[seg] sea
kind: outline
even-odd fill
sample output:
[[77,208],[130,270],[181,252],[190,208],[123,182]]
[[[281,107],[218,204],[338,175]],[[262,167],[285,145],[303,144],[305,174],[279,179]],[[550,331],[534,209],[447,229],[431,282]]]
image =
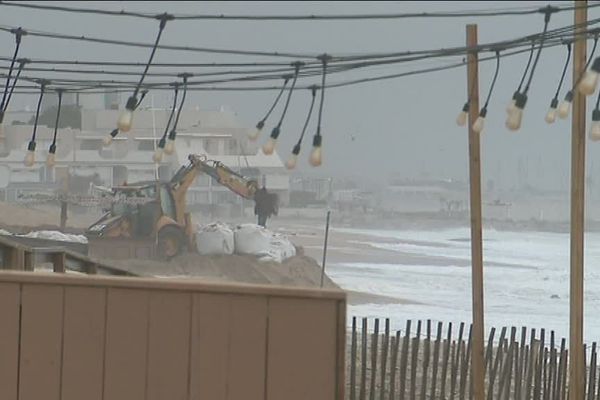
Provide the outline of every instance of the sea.
[[[389,318],[391,330],[403,330],[407,320],[426,320],[459,323],[472,321],[471,299],[470,228],[454,228],[426,231],[419,230],[393,231],[350,229],[335,229],[340,232],[359,234],[368,237],[364,243],[376,248],[399,252],[398,262],[390,264],[364,263],[347,263],[327,264],[328,274],[342,288],[409,300],[410,304],[372,304],[350,305],[347,312],[349,325],[352,317]],[[564,233],[499,231],[486,228],[483,236],[485,329],[508,327],[544,329],[548,332],[553,330],[558,338],[569,337],[569,287],[570,243],[569,234]],[[600,340],[600,233],[586,233],[585,238],[584,304],[584,340],[588,343]],[[447,261],[448,266],[430,265],[413,265],[401,262],[401,254],[442,257]]]

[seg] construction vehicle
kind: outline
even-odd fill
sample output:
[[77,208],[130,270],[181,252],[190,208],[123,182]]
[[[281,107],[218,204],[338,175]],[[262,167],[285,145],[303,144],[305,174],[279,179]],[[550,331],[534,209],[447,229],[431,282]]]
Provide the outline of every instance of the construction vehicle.
[[88,241],[88,254],[93,257],[119,259],[130,259],[137,258],[167,260],[188,251],[196,251],[195,230],[191,222],[191,216],[186,210],[186,193],[199,174],[204,173],[245,199],[254,199],[254,195],[258,188],[258,183],[237,173],[218,161],[208,160],[205,155],[188,155],[189,164],[182,166],[168,182],[148,181],[126,184],[112,188],[110,205],[103,217],[87,229],[86,234]]

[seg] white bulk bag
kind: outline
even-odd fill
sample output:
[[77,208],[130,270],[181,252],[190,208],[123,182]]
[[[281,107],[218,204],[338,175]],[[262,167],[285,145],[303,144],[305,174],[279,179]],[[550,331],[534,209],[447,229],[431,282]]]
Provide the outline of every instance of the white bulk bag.
[[258,225],[252,224],[244,224],[237,227],[234,233],[235,241],[235,254],[264,255],[269,247],[270,241],[272,234],[266,229]]
[[202,255],[231,255],[234,251],[234,233],[228,226],[217,222],[207,225],[199,227],[196,233],[196,245],[198,253]]

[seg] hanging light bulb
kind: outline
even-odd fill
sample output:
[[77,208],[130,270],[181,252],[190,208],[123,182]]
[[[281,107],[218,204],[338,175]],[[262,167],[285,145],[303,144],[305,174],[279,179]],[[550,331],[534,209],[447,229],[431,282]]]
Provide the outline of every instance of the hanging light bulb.
[[133,113],[137,105],[138,100],[134,95],[128,98],[126,105],[126,109],[120,114],[117,124],[119,130],[123,132],[129,132],[132,126],[133,120]]
[[165,148],[166,142],[164,137],[163,136],[160,140],[158,145],[154,153],[153,157],[153,161],[158,164],[162,161],[163,157],[163,153]]
[[592,122],[589,133],[589,138],[593,141],[600,141],[600,109],[597,108],[593,110],[592,115]]
[[262,120],[258,122],[255,128],[248,133],[248,136],[249,140],[254,141],[256,141],[258,138],[264,126],[264,121]]
[[174,153],[175,147],[174,143],[176,138],[176,132],[175,130],[171,130],[168,135],[168,139],[164,148],[164,153],[168,155],[170,155]]
[[30,167],[34,165],[35,161],[35,154],[36,142],[34,141],[30,141],[28,145],[28,147],[26,155],[24,160],[24,164],[26,167]]
[[515,105],[515,110],[511,113],[508,116],[505,124],[508,129],[512,131],[516,131],[520,129],[522,121],[523,111],[527,101],[527,95],[519,93]]
[[508,105],[506,109],[506,112],[509,114],[515,111],[516,105],[516,100],[519,94],[520,94],[519,91],[515,91],[513,94],[512,98]]
[[117,128],[110,132],[109,135],[103,138],[103,146],[106,147],[110,146],[112,143],[114,138],[118,135],[119,131],[119,129]]
[[56,155],[55,157],[56,149],[56,144],[54,143],[53,142],[50,146],[46,162],[46,165],[49,167],[53,167],[56,163]]
[[296,144],[293,149],[289,159],[287,160],[286,165],[287,170],[291,170],[295,168],[297,164],[297,161],[298,155],[300,151],[300,144]]
[[313,138],[313,148],[311,152],[309,160],[310,164],[314,167],[319,167],[322,163],[322,137],[318,131]]
[[483,131],[485,122],[485,118],[487,114],[487,110],[484,106],[481,110],[478,117],[473,125],[473,129],[476,133],[480,133]]
[[593,94],[596,89],[598,82],[600,71],[600,57],[597,57],[588,71],[586,71],[578,86],[579,92],[582,94],[587,96]]
[[265,155],[269,155],[273,154],[277,141],[278,137],[280,133],[280,130],[279,126],[275,126],[277,127],[274,127],[269,138],[262,148],[263,152]]
[[467,121],[469,108],[469,102],[467,101],[463,106],[463,107],[461,111],[458,115],[456,119],[456,124],[459,126],[465,126]]
[[557,98],[553,98],[549,109],[545,117],[545,121],[549,124],[551,124],[555,122],[557,114],[558,99]]
[[568,117],[570,110],[573,98],[573,92],[569,90],[565,96],[564,100],[560,103],[558,110],[558,114],[559,118],[564,119]]

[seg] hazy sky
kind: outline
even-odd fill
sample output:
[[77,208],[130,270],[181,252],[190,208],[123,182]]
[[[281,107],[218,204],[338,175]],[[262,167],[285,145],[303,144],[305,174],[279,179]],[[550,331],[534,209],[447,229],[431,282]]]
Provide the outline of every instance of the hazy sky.
[[[466,98],[466,68],[327,90],[323,126],[324,165],[319,171],[308,166],[307,159],[315,125],[313,121],[301,155],[300,171],[334,176],[361,177],[381,182],[391,176],[467,179],[468,173],[466,129],[457,127],[453,121]],[[479,24],[479,39],[481,43],[513,38],[542,31],[542,15],[498,17],[348,21],[176,21],[168,24],[161,43],[219,48],[337,54],[434,49],[465,45],[465,24]],[[543,51],[530,93],[522,130],[515,134],[504,128],[505,107],[515,89],[527,59],[527,54],[503,59],[496,91],[491,101],[482,142],[484,181],[493,179],[497,186],[510,187],[518,183],[519,164],[527,166],[528,179],[543,188],[568,188],[570,172],[570,122],[561,120],[549,127],[543,119],[559,78],[565,54],[563,46]],[[546,5],[541,2],[456,2],[101,2],[68,2],[73,5],[119,10],[183,13],[274,14],[381,13],[507,8]],[[0,25],[79,35],[152,42],[158,29],[155,21],[130,18],[30,10],[0,6]],[[149,49],[24,37],[21,56],[57,59],[146,61]],[[214,109],[224,104],[232,108],[244,124],[253,126],[268,107],[275,92],[201,92],[190,95],[188,105]],[[310,99],[309,91],[295,92],[280,137],[279,152],[285,160],[298,136]],[[155,61],[237,62],[270,60],[259,57],[213,55],[158,50]],[[460,57],[427,61],[412,65],[398,65],[371,69],[371,74],[386,74],[456,62]],[[593,170],[592,179],[600,173],[600,144],[588,142],[588,165]],[[494,62],[481,63],[481,97],[485,96],[494,70]],[[0,33],[0,53],[7,58],[13,53],[13,35]],[[553,15],[550,29],[573,23],[572,11]],[[19,96],[10,108],[35,104],[35,96]],[[161,106],[170,103],[170,94],[162,92],[155,95],[155,102]],[[348,79],[356,75],[343,73],[329,78],[330,82]],[[589,10],[589,19],[600,17],[600,8]],[[273,124],[268,124],[263,135],[265,140]],[[567,85],[572,81],[569,70]],[[319,83],[317,76],[310,83]]]

